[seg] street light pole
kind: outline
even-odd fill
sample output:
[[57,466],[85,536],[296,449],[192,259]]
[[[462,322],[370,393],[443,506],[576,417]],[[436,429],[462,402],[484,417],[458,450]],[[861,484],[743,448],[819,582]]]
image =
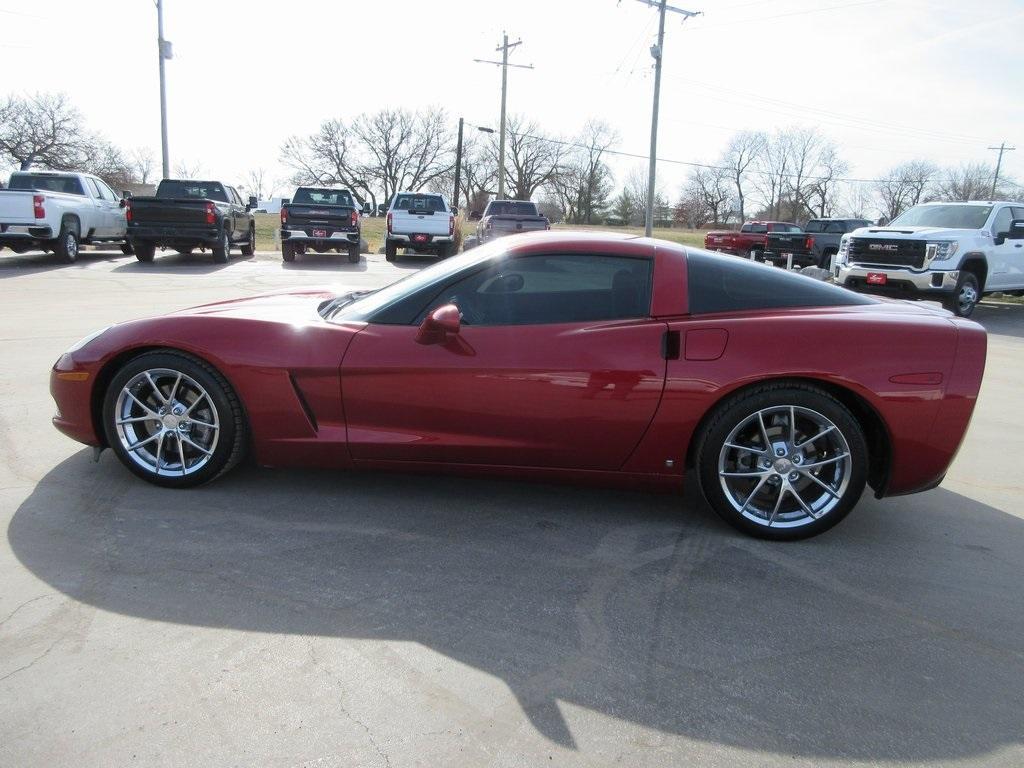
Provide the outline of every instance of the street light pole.
[[172,59],[172,51],[170,42],[164,39],[163,26],[162,0],[156,0],[158,23],[159,80],[160,86],[161,130],[162,154],[162,168],[163,178],[169,178],[170,174],[169,167],[168,133],[167,124],[165,69],[165,59]]
[[655,75],[652,114],[648,188],[645,217],[645,236],[650,237],[653,229],[655,193],[656,187],[656,161],[661,72],[662,68],[664,31],[666,10],[684,15],[684,20],[700,13],[688,11],[667,5],[667,0],[638,0],[649,6],[659,8],[659,26],[657,44],[651,48],[651,54],[655,61]]

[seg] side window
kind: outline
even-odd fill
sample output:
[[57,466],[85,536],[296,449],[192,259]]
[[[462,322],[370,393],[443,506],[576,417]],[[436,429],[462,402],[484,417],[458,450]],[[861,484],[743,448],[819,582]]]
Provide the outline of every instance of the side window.
[[997,236],[1001,234],[1009,231],[1010,223],[1013,218],[1013,213],[1011,207],[1003,207],[996,214],[992,227],[992,233]]
[[650,311],[652,264],[651,259],[584,254],[528,256],[502,261],[446,287],[430,303],[428,310],[450,303],[458,306],[467,325],[524,325],[584,322],[647,317]]
[[91,195],[97,199],[103,199],[103,196],[98,185],[97,181],[91,178],[86,177],[86,183],[89,191]]
[[229,198],[229,202],[237,205],[241,205],[240,195],[234,187],[227,187],[228,194]]
[[846,222],[842,221],[832,221],[827,224],[825,231],[827,233],[844,233],[847,231]]
[[108,186],[101,180],[96,180],[95,184],[99,191],[99,193],[104,200],[115,202],[118,198]]
[[753,231],[752,226],[754,225],[745,224],[741,226],[740,232],[743,233],[749,233]]

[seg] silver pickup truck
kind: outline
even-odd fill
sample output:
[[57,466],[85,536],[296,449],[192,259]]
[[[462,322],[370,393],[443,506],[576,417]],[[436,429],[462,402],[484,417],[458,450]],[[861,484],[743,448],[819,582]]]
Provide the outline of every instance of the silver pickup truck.
[[508,200],[495,200],[489,202],[477,227],[477,242],[481,244],[501,236],[531,231],[540,231],[550,229],[549,219],[540,214],[536,204],[530,201]]
[[0,189],[0,248],[9,246],[16,254],[32,250],[42,250],[56,253],[64,262],[75,262],[81,244],[104,243],[118,243],[125,254],[133,252],[126,240],[126,215],[123,202],[124,196],[116,194],[99,178],[90,174],[52,171],[29,172],[25,171],[11,174],[7,189]]

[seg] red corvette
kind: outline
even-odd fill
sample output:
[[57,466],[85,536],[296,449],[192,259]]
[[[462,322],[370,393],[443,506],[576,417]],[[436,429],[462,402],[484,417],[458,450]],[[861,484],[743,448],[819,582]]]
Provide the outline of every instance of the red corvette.
[[88,445],[111,448],[133,473],[160,486],[194,486],[224,474],[249,451],[260,465],[453,470],[679,487],[686,469],[692,466],[706,500],[726,520],[749,533],[770,538],[799,538],[826,530],[847,514],[869,483],[879,497],[926,490],[940,483],[967,429],[982,379],[987,337],[979,325],[918,305],[878,300],[768,266],[640,237],[545,233],[504,239],[432,266],[375,292],[294,291],[206,305],[173,314],[116,325],[86,338],[58,360],[50,377],[58,430]]

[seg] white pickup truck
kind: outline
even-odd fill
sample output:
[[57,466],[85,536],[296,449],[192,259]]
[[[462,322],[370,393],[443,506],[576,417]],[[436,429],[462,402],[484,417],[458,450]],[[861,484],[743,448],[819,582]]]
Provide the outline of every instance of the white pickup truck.
[[387,213],[385,247],[386,260],[394,261],[399,247],[419,253],[433,253],[444,259],[455,253],[455,216],[441,195],[421,193],[399,192],[395,196]]
[[7,189],[0,189],[0,249],[5,246],[20,254],[35,249],[55,252],[62,260],[70,263],[77,259],[80,245],[105,242],[120,244],[123,253],[130,254],[132,250],[126,240],[126,217],[121,196],[116,194],[99,178],[89,174],[51,171],[29,172],[14,172],[10,177]]
[[833,269],[836,282],[854,290],[912,298],[938,300],[957,316],[968,317],[984,294],[997,292],[1023,294],[1024,290],[1024,203],[1000,201],[974,202],[933,202],[915,206],[901,214],[885,227],[864,227],[842,236]]

